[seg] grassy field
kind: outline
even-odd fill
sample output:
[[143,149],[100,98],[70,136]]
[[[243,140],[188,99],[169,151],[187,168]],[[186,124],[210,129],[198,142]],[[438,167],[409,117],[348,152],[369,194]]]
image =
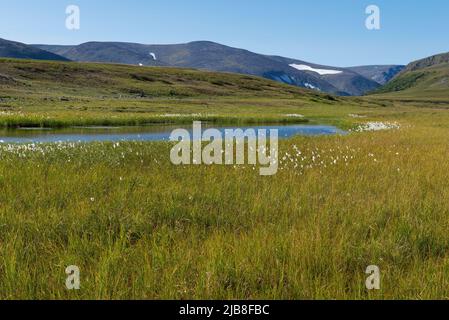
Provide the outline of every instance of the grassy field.
[[[90,88],[69,80],[70,86],[80,88],[81,93],[72,93],[62,85],[52,94],[53,85],[26,78],[35,73],[20,74],[7,68],[35,62],[4,62],[0,63],[2,105],[5,113],[0,118],[6,126],[24,125],[24,118],[32,125],[68,126],[76,123],[133,123],[130,119],[188,121],[212,114],[216,121],[283,121],[287,114],[302,114],[308,121],[338,124],[348,129],[369,121],[396,122],[402,126],[397,130],[353,133],[344,136],[298,137],[280,142],[280,170],[276,176],[262,178],[253,166],[173,166],[169,160],[170,143],[154,143],[19,145],[0,144],[0,298],[7,299],[297,299],[414,299],[449,299],[449,161],[449,111],[444,104],[427,101],[424,107],[418,102],[372,98],[334,98],[257,79],[251,80],[276,89],[255,90],[217,87],[225,93],[197,93],[199,85],[192,85],[190,96],[177,97],[119,96],[122,89]],[[81,269],[81,291],[68,291],[65,286],[65,267],[76,264]],[[365,287],[366,269],[370,265],[379,265],[382,277],[381,291],[367,291]],[[178,70],[160,70],[161,74],[177,74],[179,80],[186,74]],[[191,115],[199,112],[203,116],[162,117],[166,113]],[[156,76],[158,69],[142,69],[145,77]],[[54,67],[74,68],[79,65],[54,63]],[[127,66],[106,66],[113,69],[137,70]],[[22,112],[21,120],[15,120],[13,112]],[[25,83],[22,89],[10,81]],[[243,77],[229,75],[234,82]],[[122,113],[116,108],[132,108]],[[41,117],[48,117],[48,122],[38,121]],[[215,74],[218,80],[227,77]]]
[[[84,125],[139,125],[153,123],[190,123],[194,120],[200,120],[221,123],[249,123],[317,121],[336,122],[346,127],[352,125],[343,120],[349,113],[357,111],[361,103],[366,107],[387,106],[385,102],[345,99],[302,89],[255,77],[181,69],[165,68],[151,68],[120,65],[88,64],[0,59],[0,127],[66,127]],[[299,108],[306,119],[287,116],[295,113]],[[334,113],[328,114],[329,105],[337,107]]]

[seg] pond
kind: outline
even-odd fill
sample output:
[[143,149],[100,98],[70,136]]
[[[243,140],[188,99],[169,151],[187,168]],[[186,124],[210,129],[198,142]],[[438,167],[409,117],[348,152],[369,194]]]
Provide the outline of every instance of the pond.
[[[185,125],[150,125],[139,127],[75,127],[62,129],[22,128],[16,129],[0,130],[0,143],[41,143],[64,142],[110,142],[133,141],[168,141],[173,130],[178,129],[185,129],[192,133],[192,127]],[[277,129],[279,133],[279,138],[288,138],[299,135],[310,136],[345,134],[346,132],[333,126],[323,125],[282,125],[228,126],[212,125],[203,125],[203,129],[214,128],[218,129],[222,134],[227,129],[240,129],[244,130],[249,129],[263,129],[268,130],[273,129]]]

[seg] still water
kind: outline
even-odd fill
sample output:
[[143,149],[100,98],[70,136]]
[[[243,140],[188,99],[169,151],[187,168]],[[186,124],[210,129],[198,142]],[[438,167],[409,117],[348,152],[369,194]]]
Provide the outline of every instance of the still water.
[[[64,142],[110,142],[133,141],[168,141],[173,130],[182,128],[192,133],[192,127],[179,125],[149,125],[140,127],[77,127],[62,129],[25,128],[9,130],[0,130],[0,143],[41,143]],[[310,136],[345,134],[346,132],[333,126],[323,125],[273,125],[241,126],[223,126],[213,125],[213,127],[221,131],[223,135],[226,129],[263,129],[268,130],[273,129],[277,129],[279,133],[279,138],[288,138],[299,135]],[[209,128],[208,126],[203,126],[203,130]]]

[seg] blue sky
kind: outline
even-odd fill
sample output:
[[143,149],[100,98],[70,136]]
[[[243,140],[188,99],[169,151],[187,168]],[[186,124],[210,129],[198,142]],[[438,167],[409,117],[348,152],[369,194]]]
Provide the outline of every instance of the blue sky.
[[[29,43],[62,44],[77,44],[88,41],[123,41],[156,44],[181,43],[198,40],[209,40],[266,54],[275,54],[333,66],[346,66],[370,64],[405,64],[413,60],[449,50],[449,1],[445,0],[310,0],[129,0],[125,1],[107,0],[0,0],[0,38]],[[81,30],[71,32],[65,28],[65,8],[73,3],[81,8]],[[371,4],[379,5],[381,12],[381,30],[371,31],[365,28],[365,8]]]

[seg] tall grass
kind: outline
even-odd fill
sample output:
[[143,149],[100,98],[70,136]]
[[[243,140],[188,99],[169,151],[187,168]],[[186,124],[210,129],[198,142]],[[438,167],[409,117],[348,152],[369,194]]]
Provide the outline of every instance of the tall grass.
[[[3,146],[0,155],[0,298],[103,299],[142,298],[147,299],[301,299],[324,298],[358,299],[381,298],[448,298],[449,248],[448,223],[449,205],[447,147],[449,140],[446,128],[415,127],[396,131],[354,134],[342,137],[298,138],[281,142],[281,169],[275,177],[260,177],[252,167],[193,166],[175,167],[169,161],[170,145],[163,143],[141,143],[37,146],[33,147]],[[379,265],[382,273],[382,290],[375,292],[365,290],[365,268],[371,264]],[[81,270],[81,291],[68,291],[65,287],[65,267],[76,264]]]
[[[442,100],[423,102],[333,98],[256,78],[186,70],[106,65],[0,60],[0,71],[13,79],[0,87],[0,127],[30,126],[59,127],[78,125],[135,125],[156,122],[189,123],[193,120],[234,123],[297,122],[302,119],[287,114],[300,114],[310,121],[337,124],[346,129],[365,121],[392,121],[401,123],[401,130],[310,138],[300,137],[280,142],[280,171],[274,177],[261,177],[252,166],[173,166],[169,160],[170,145],[165,143],[14,145],[0,144],[0,298],[7,299],[320,299],[408,299],[449,298],[449,187],[449,163],[447,159],[449,140],[449,114]],[[377,264],[381,271],[381,291],[369,292],[365,289],[366,267]],[[81,291],[68,291],[65,286],[65,268],[70,265],[80,266]]]

